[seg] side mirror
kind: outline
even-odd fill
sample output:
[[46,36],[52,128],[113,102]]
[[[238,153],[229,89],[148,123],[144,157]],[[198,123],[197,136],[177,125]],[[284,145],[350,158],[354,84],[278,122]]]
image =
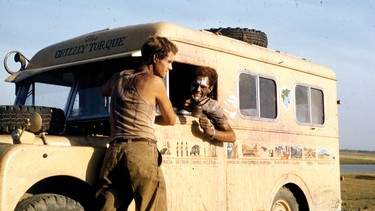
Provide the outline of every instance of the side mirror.
[[19,72],[20,71],[25,70],[26,66],[29,61],[26,57],[19,52],[17,51],[11,51],[5,56],[4,61],[4,66],[7,72],[12,75],[16,73],[17,72],[13,72],[15,71],[10,70],[7,64],[8,60],[8,58],[11,54],[15,54],[14,56],[14,60],[15,62],[19,62],[21,65]]

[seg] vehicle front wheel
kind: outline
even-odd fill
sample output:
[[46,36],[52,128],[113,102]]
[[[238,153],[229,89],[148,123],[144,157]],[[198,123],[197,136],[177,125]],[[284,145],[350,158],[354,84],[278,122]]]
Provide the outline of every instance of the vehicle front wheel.
[[288,188],[284,187],[282,187],[278,192],[275,197],[273,201],[271,211],[298,211],[299,207],[298,203],[297,203],[296,199],[293,194]]
[[15,207],[15,211],[69,211],[84,211],[84,209],[79,202],[76,201],[68,197],[62,195],[54,194],[38,194],[25,199],[19,202],[16,208]]

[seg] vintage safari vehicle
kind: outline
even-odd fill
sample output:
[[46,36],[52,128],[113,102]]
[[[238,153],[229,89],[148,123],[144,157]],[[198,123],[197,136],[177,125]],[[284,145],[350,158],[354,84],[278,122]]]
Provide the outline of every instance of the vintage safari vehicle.
[[[4,60],[5,68],[11,75],[5,81],[15,83],[16,93],[14,105],[0,105],[0,210],[54,210],[60,209],[92,210],[99,171],[109,140],[109,124],[108,115],[110,98],[101,96],[100,88],[113,73],[138,66],[140,62],[140,47],[151,34],[168,37],[178,46],[179,51],[173,64],[173,69],[165,79],[169,97],[176,109],[178,120],[175,126],[157,126],[158,147],[163,155],[163,169],[167,186],[168,208],[172,210],[341,210],[340,191],[338,121],[335,74],[326,67],[267,48],[267,36],[262,32],[254,30],[235,28],[196,30],[169,23],[151,23],[112,29],[108,29],[87,34],[44,48],[28,60],[19,52],[10,52]],[[213,94],[224,109],[237,138],[236,143],[218,143],[212,141],[202,133],[195,118],[177,107],[177,102],[190,97],[190,85],[193,69],[198,66],[209,66],[218,70],[219,78]],[[20,71],[13,71],[8,66],[11,55],[22,64]]]

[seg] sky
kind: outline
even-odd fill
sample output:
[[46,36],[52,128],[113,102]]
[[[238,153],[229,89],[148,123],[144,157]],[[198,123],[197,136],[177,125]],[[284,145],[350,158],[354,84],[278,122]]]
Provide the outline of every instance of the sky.
[[[339,117],[340,149],[366,150],[375,151],[375,87],[375,0],[369,0],[189,0],[103,0],[41,0],[37,1],[23,0],[0,0],[0,105],[8,105],[14,103],[14,84],[4,82],[8,75],[3,66],[4,57],[10,51],[15,50],[19,51],[29,59],[42,48],[87,33],[107,28],[114,28],[129,25],[163,21],[178,24],[198,30],[222,27],[237,27],[261,30],[267,34],[268,40],[268,48],[276,50],[326,66],[334,70],[337,76],[338,84],[338,99],[342,103],[338,105]],[[9,66],[17,70],[20,66]]]

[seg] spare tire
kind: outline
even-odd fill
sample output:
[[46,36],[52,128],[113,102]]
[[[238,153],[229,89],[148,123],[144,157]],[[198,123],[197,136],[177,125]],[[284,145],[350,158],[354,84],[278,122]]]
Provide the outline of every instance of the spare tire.
[[30,116],[36,112],[40,114],[42,121],[41,129],[38,133],[42,132],[46,132],[49,134],[59,134],[64,132],[65,128],[65,115],[63,110],[57,108],[36,106],[12,105],[7,105],[3,106],[0,106],[0,133],[10,133],[17,129],[25,129],[26,125],[26,121]]
[[263,32],[258,30],[245,28],[241,28],[237,27],[238,28],[233,28],[227,27],[229,28],[216,28],[206,29],[206,31],[209,31],[219,35],[221,35],[233,38],[239,40],[244,41],[250,44],[256,45],[267,48],[268,44],[267,34]]

